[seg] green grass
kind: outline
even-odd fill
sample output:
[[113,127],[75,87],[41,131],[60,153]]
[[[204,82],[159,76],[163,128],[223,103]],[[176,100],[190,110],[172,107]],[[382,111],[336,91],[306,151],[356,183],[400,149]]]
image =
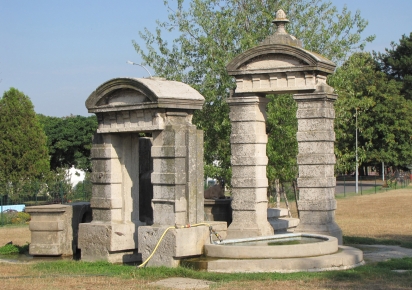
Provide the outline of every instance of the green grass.
[[29,251],[29,244],[23,245],[25,246],[21,246],[10,244],[8,244],[1,247],[0,248],[0,255],[5,255],[22,254]]
[[[402,259],[393,259],[385,262],[381,262],[358,267],[354,269],[342,271],[318,272],[304,272],[284,274],[276,273],[236,273],[230,274],[202,272],[180,267],[176,268],[156,267],[151,267],[138,269],[137,267],[128,265],[116,265],[105,262],[58,261],[56,262],[46,262],[35,264],[31,267],[37,271],[53,275],[92,275],[128,278],[157,279],[162,279],[170,277],[185,277],[197,279],[203,279],[216,282],[278,280],[301,280],[326,279],[340,281],[344,280],[351,281],[354,279],[372,280],[384,278],[387,279],[395,279],[400,275],[391,271],[394,270],[412,270],[412,258],[404,258]],[[408,283],[412,283],[412,273],[407,278]]]
[[346,245],[364,244],[365,245],[391,245],[400,246],[406,248],[412,248],[412,242],[402,241],[393,240],[389,239],[380,239],[365,237],[364,237],[343,236],[343,243]]

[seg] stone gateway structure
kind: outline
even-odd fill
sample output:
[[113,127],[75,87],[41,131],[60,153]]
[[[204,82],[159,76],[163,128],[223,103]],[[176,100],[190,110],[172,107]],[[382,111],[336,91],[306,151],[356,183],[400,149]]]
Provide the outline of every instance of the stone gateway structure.
[[342,233],[334,218],[336,203],[334,196],[334,189],[336,182],[334,175],[334,143],[335,139],[333,122],[335,118],[333,104],[337,97],[326,83],[327,75],[334,72],[335,64],[322,56],[303,49],[301,41],[287,33],[284,26],[289,22],[284,12],[279,10],[274,21],[277,26],[276,32],[267,38],[259,45],[235,57],[227,66],[228,73],[236,78],[236,88],[232,97],[228,99],[232,129],[231,135],[232,165],[233,221],[228,230],[228,238],[238,238],[269,235],[274,233],[267,220],[267,199],[266,195],[268,184],[266,173],[267,158],[266,153],[267,136],[265,126],[266,117],[265,108],[268,101],[264,95],[269,94],[293,93],[298,105],[298,131],[297,136],[299,152],[298,157],[299,172],[298,185],[300,191],[298,203],[301,221],[295,231],[320,233],[335,236],[342,243]]
[[[97,114],[98,128],[94,138],[91,152],[93,171],[92,176],[93,190],[91,202],[93,213],[93,222],[79,225],[79,246],[83,260],[106,260],[112,262],[121,262],[138,261],[142,259],[138,252],[138,242],[145,233],[144,228],[153,236],[153,228],[179,224],[198,223],[204,220],[203,199],[203,132],[197,129],[191,122],[194,110],[201,109],[204,99],[198,92],[186,84],[157,78],[143,79],[119,78],[108,81],[96,89],[85,102],[88,112]],[[151,182],[144,191],[140,185],[146,183],[149,175]],[[153,223],[154,227],[143,227]],[[151,138],[141,136],[151,134]],[[151,209],[141,212],[142,208]]]
[[[256,272],[345,269],[363,264],[362,252],[348,247],[338,247],[342,242],[342,233],[334,218],[336,208],[334,166],[335,162],[334,147],[334,101],[338,98],[326,81],[335,68],[335,64],[320,55],[303,49],[300,41],[287,33],[284,26],[288,21],[284,12],[279,10],[274,21],[278,30],[259,45],[235,57],[227,66],[228,74],[236,79],[237,88],[227,101],[230,107],[232,164],[232,215],[225,215],[224,210],[231,200],[208,200],[206,217],[220,216],[224,222],[205,222],[203,160],[203,132],[192,124],[193,112],[202,108],[205,99],[194,89],[183,83],[157,78],[118,78],[107,81],[97,88],[86,101],[88,112],[97,114],[98,128],[93,140],[91,152],[93,171],[92,176],[91,220],[88,203],[34,207],[26,209],[34,216],[29,226],[32,233],[31,255],[73,255],[79,247],[82,259],[86,261],[108,261],[114,263],[145,261],[140,265],[177,267],[184,258],[186,263],[197,263],[209,271],[228,272]],[[266,130],[266,94],[293,93],[297,106],[298,130],[297,134],[299,175],[298,179],[300,222],[295,231],[305,233],[322,235],[316,243],[285,246],[271,248],[263,247],[223,245],[240,241],[221,241],[226,238],[233,239],[245,238],[244,242],[304,236],[290,233],[273,237],[274,228],[280,228],[273,219],[281,215],[282,209],[268,209],[266,167],[268,163],[266,152],[267,137]],[[187,259],[203,255],[214,258],[194,261]],[[216,196],[223,194],[219,184]],[[228,229],[226,221],[233,220]]]

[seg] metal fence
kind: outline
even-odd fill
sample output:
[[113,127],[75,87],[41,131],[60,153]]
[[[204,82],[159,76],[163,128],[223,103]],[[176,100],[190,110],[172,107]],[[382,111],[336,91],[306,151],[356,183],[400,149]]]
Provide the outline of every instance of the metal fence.
[[[382,176],[358,176],[358,194],[371,193],[376,193],[381,191],[385,191],[393,189],[398,189],[408,187],[411,181],[411,176],[408,171],[408,173],[402,173],[400,174],[389,174],[385,176],[385,180],[383,180]],[[337,176],[336,188],[335,193],[344,195],[354,193],[356,192],[356,181],[354,176]]]
[[[10,223],[15,215],[27,206],[31,206],[53,204],[61,204],[79,201],[90,201],[92,189],[92,185],[90,181],[79,182],[76,186],[72,187],[71,184],[63,181],[45,183],[38,181],[33,181],[20,184],[0,183],[0,227]],[[19,220],[14,219],[17,224]]]

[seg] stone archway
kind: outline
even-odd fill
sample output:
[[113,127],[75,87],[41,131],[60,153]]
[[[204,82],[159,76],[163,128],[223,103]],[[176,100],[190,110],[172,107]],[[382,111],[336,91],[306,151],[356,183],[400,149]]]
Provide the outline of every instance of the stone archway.
[[228,99],[232,129],[231,135],[232,163],[233,221],[228,230],[228,238],[260,236],[273,234],[273,230],[267,220],[267,187],[266,168],[267,162],[266,149],[267,137],[265,127],[266,117],[265,108],[268,101],[265,97],[266,94],[294,93],[294,98],[298,105],[298,129],[297,138],[299,151],[298,156],[299,175],[298,184],[300,191],[298,203],[301,221],[296,231],[320,233],[335,236],[342,243],[342,233],[334,218],[336,203],[334,196],[336,181],[334,174],[334,166],[335,162],[334,147],[335,136],[333,127],[334,115],[333,103],[337,97],[326,83],[327,76],[335,71],[335,64],[321,55],[302,49],[302,42],[287,33],[284,26],[289,22],[283,10],[278,10],[274,22],[277,26],[276,32],[267,38],[259,45],[234,58],[227,66],[228,73],[236,78],[237,87],[232,97]]
[[[119,78],[108,81],[97,88],[86,101],[88,112],[97,114],[98,128],[94,138],[91,152],[93,171],[91,178],[93,184],[91,204],[93,215],[92,223],[80,224],[79,246],[83,260],[89,261],[102,260],[113,262],[128,262],[141,260],[141,254],[138,254],[138,228],[146,225],[147,220],[142,220],[141,202],[153,207],[144,214],[153,219],[148,223],[159,227],[180,224],[197,223],[203,221],[204,214],[203,203],[203,132],[197,129],[191,122],[194,110],[201,109],[205,99],[196,90],[183,83],[156,78],[145,79]],[[142,193],[140,172],[150,175],[152,192]],[[148,140],[142,139],[138,133],[149,133],[153,136]],[[154,195],[148,200],[142,201],[142,195]]]

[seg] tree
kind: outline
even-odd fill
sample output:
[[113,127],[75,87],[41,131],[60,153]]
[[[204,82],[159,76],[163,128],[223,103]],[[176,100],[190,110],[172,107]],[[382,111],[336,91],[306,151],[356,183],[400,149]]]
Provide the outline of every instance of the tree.
[[361,165],[377,165],[382,162],[396,166],[403,166],[411,163],[412,157],[412,101],[405,99],[400,93],[401,83],[389,78],[385,73],[380,71],[377,63],[369,53],[357,53],[352,55],[342,67],[338,68],[335,74],[329,78],[329,84],[334,87],[339,97],[336,104],[336,118],[335,123],[336,141],[335,152],[338,160],[337,165],[338,172],[343,173],[355,170],[355,144],[356,116],[358,121],[358,154]]
[[37,117],[35,113],[33,105],[28,96],[14,88],[10,88],[10,90],[6,91],[0,101],[0,175],[4,181],[13,184],[37,178],[43,177],[49,170],[49,158],[46,143],[47,140]]
[[56,170],[56,168],[75,166],[80,169],[91,171],[90,152],[92,144],[92,138],[97,128],[97,119],[94,115],[89,117],[79,116],[70,116],[61,118],[39,115],[39,118],[46,134],[48,138],[47,143],[50,154],[50,163],[51,169]]
[[[137,42],[133,42],[136,50],[142,57],[145,63],[153,68],[157,75],[173,80],[185,82],[199,91],[206,100],[202,111],[196,112],[194,121],[205,133],[205,175],[212,177],[224,177],[227,181],[230,177],[230,123],[228,119],[229,110],[226,99],[235,85],[233,78],[228,75],[225,68],[226,64],[237,55],[255,46],[272,32],[273,27],[271,23],[277,10],[281,8],[286,12],[292,24],[288,26],[288,31],[304,42],[305,48],[324,55],[337,62],[343,61],[348,53],[363,47],[365,43],[372,40],[374,36],[361,40],[360,35],[368,23],[356,12],[354,16],[345,8],[339,13],[335,6],[322,0],[280,0],[276,1],[254,0],[192,0],[187,9],[182,0],[178,0],[176,9],[169,8],[169,1],[164,1],[170,12],[168,21],[159,22],[155,34],[147,30],[140,32],[140,36],[146,47],[146,51]],[[179,35],[170,46],[164,37],[164,32],[168,33],[174,30],[178,31]],[[285,152],[275,151],[272,155],[282,156]],[[287,118],[295,118],[294,111]],[[274,149],[278,146],[268,146],[268,150]],[[219,167],[214,166],[214,161],[218,161]]]
[[401,92],[405,98],[412,100],[412,31],[409,36],[403,35],[398,44],[394,42],[391,43],[391,49],[385,49],[385,53],[378,53],[374,52],[374,56],[379,61],[380,69],[394,79],[403,83]]

